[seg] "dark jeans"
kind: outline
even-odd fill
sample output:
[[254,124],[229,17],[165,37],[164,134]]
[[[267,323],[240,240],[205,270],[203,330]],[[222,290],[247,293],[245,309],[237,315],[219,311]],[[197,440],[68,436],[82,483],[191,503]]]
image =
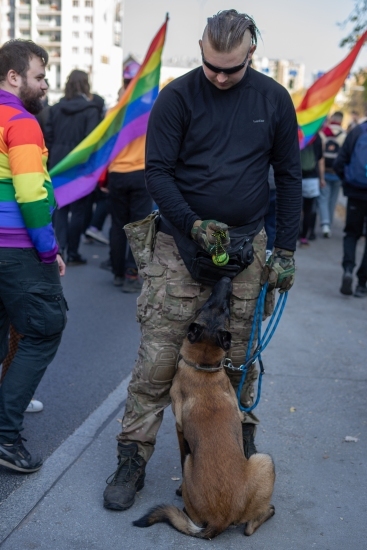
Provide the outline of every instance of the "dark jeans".
[[[342,265],[345,270],[353,271],[356,264],[355,261],[357,243],[359,239],[363,234],[365,219],[367,215],[367,200],[354,199],[349,197],[347,205],[346,224],[344,230],[345,235],[344,237],[343,246],[344,252]],[[363,286],[367,283],[367,239],[366,237],[364,252],[360,266],[357,272],[357,276],[360,284]]]
[[127,248],[127,239],[123,227],[128,223],[143,219],[152,211],[152,200],[145,186],[144,170],[125,173],[111,172],[108,177],[108,185],[109,193],[108,197],[109,209],[111,215],[110,248],[111,257],[113,272],[116,276],[124,276],[126,268],[137,268],[129,247],[128,257],[125,265],[126,252]]
[[0,443],[10,443],[16,440],[22,428],[24,413],[47,367],[54,357],[60,343],[62,332],[66,324],[66,304],[61,286],[57,262],[47,264],[41,263],[34,249],[0,248],[0,364],[7,355],[9,327],[11,323],[17,332],[23,336],[19,342],[18,349],[0,387]]
[[[63,250],[67,250],[67,256],[70,257],[77,256],[80,242],[80,238],[85,229],[86,210],[88,206],[89,195],[78,200],[55,211],[54,216],[54,223],[55,231],[59,246]],[[69,211],[71,215],[69,220]]]
[[276,233],[276,190],[271,188],[269,198],[269,207],[268,212],[265,217],[265,229],[267,236],[267,242],[266,249],[271,250],[273,249]]

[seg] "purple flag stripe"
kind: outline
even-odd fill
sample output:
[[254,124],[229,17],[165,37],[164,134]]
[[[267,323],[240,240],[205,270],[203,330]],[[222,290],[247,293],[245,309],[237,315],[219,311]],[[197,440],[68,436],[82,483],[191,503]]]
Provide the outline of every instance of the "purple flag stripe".
[[147,127],[150,111],[138,117],[121,130],[115,144],[111,154],[109,158],[114,158],[131,142],[142,135],[146,133]]
[[106,167],[102,166],[85,176],[73,180],[55,189],[54,192],[58,206],[58,207],[62,207],[87,195],[95,189],[96,183]]

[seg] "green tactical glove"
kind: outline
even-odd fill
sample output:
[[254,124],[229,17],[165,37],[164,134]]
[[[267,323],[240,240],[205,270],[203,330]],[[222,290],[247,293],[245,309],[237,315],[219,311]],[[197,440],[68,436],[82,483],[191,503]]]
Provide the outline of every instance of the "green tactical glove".
[[212,255],[218,253],[218,242],[220,243],[219,247],[220,251],[224,251],[230,246],[230,239],[227,225],[215,220],[203,220],[200,225],[192,228],[191,233],[192,238],[197,241],[200,246],[207,252]]
[[290,290],[294,282],[295,274],[295,269],[294,252],[277,248],[275,248],[274,253],[269,259],[264,268],[262,273],[261,280],[262,285],[268,282],[268,291],[278,288],[280,293]]

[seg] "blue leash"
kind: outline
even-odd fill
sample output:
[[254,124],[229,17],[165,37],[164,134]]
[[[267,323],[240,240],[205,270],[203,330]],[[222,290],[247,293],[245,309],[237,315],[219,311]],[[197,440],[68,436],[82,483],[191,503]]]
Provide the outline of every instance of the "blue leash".
[[[227,364],[226,367],[232,370],[241,371],[242,375],[237,392],[238,404],[241,411],[248,413],[252,411],[258,404],[260,400],[261,394],[262,377],[265,372],[261,356],[262,353],[269,343],[278,325],[284,309],[287,300],[288,292],[280,294],[273,312],[263,336],[261,338],[261,328],[268,282],[261,289],[256,305],[252,327],[245,360],[244,364],[237,368],[231,364]],[[259,361],[260,369],[258,384],[257,395],[255,402],[250,408],[243,407],[240,401],[241,393],[248,369],[257,359]],[[250,356],[255,336],[257,328],[257,345],[252,356]]]

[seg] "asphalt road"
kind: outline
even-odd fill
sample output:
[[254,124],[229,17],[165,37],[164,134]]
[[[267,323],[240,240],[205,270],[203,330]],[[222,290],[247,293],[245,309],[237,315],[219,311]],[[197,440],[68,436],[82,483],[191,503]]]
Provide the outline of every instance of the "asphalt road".
[[[200,550],[206,548],[273,550],[365,550],[367,534],[367,422],[366,405],[367,383],[367,300],[342,296],[339,292],[341,278],[342,224],[338,219],[331,240],[318,238],[309,248],[298,249],[296,255],[297,271],[295,284],[289,295],[285,312],[273,339],[263,355],[266,372],[260,404],[256,412],[262,421],[256,438],[259,451],[270,452],[275,462],[277,477],[273,499],[277,513],[251,537],[244,539],[242,526],[227,531],[211,542],[186,537],[162,524],[141,531],[130,524],[154,505],[167,501],[182,507],[182,501],[174,493],[180,481],[180,463],[172,413],[167,409],[154,455],[148,465],[146,482],[133,507],[120,514],[103,509],[102,496],[106,479],[115,469],[115,436],[118,431],[130,370],[134,363],[139,337],[138,326],[135,321],[135,296],[125,295],[112,285],[112,275],[99,269],[99,262],[107,256],[106,248],[96,245],[82,248],[90,260],[86,267],[69,268],[64,285],[70,308],[69,322],[58,354],[36,393],[46,406],[44,412],[27,416],[24,434],[31,450],[39,449],[48,459],[39,473],[27,476],[15,476],[1,469],[0,544],[2,549],[104,550],[110,548],[137,550],[182,548]],[[362,241],[358,248],[358,258],[362,253]]]

